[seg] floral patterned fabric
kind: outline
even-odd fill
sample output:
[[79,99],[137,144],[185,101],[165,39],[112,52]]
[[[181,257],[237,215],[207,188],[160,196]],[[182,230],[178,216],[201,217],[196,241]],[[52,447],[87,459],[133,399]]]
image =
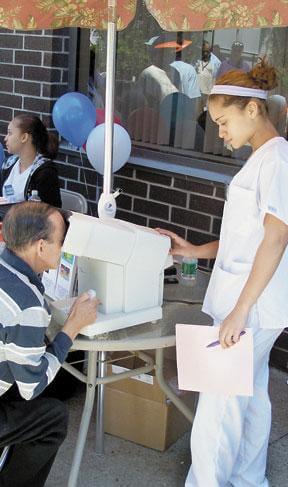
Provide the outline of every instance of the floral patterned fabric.
[[[148,9],[165,31],[197,31],[230,28],[244,28],[274,26],[288,26],[288,0],[265,0],[257,2],[250,0],[145,0]],[[14,3],[10,0],[0,0],[0,27],[23,30],[49,28],[57,28],[73,26],[91,28],[106,29],[108,16],[107,0],[18,0]],[[122,30],[131,22],[135,15],[137,0],[117,0],[117,29]]]
[[231,28],[243,28],[275,26],[288,26],[288,0],[266,0],[262,1],[248,0],[188,0],[184,1],[166,0],[145,0],[148,9],[158,22],[163,29],[169,31],[197,31]]
[[[107,28],[108,14],[108,4],[107,0],[17,0],[15,3],[10,0],[0,0],[0,27],[24,30],[34,29],[70,27],[97,28],[102,30]],[[118,0],[116,16],[117,18],[117,30],[123,30],[133,19],[135,15],[137,0]]]

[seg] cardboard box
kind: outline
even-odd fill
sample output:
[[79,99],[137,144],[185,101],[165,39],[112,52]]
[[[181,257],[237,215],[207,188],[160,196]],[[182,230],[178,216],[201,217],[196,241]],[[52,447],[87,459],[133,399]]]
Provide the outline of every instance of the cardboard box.
[[[105,432],[157,450],[163,451],[191,428],[191,424],[175,406],[168,400],[158,384],[154,372],[137,378],[126,379],[107,385],[105,389]],[[175,389],[176,377],[176,365],[174,361],[165,361],[165,368],[164,372],[167,382],[172,384],[172,389]],[[128,369],[144,365],[137,359],[129,359],[124,361],[120,361],[113,365],[114,373],[116,367]],[[193,410],[195,406],[195,394],[187,391],[176,391],[182,400]],[[111,364],[108,369],[108,373],[112,372]]]

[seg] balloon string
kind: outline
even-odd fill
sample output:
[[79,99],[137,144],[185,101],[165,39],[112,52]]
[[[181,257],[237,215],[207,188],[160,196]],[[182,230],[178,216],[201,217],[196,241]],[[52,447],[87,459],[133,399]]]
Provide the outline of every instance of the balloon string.
[[81,163],[80,171],[82,168],[83,172],[84,184],[85,186],[86,194],[88,209],[88,213],[91,217],[92,215],[92,210],[91,205],[89,199],[88,185],[87,182],[84,165],[82,149],[83,148],[79,147],[79,152]]

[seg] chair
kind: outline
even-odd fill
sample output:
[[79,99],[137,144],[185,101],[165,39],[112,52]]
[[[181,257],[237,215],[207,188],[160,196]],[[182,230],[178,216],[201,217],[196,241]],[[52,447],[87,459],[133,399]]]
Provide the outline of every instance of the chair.
[[60,190],[62,202],[62,208],[65,210],[69,210],[77,212],[86,214],[88,210],[88,206],[86,198],[81,194],[76,192],[61,188]]

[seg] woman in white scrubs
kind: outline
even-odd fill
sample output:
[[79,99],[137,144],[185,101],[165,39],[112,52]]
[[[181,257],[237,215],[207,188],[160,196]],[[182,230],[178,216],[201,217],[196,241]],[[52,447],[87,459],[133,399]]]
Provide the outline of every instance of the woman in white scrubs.
[[218,124],[220,137],[237,149],[249,143],[254,151],[244,166],[231,181],[225,205],[219,241],[197,246],[189,243],[175,234],[165,230],[159,230],[171,237],[172,245],[171,254],[198,258],[217,258],[202,309],[212,316],[216,325],[220,325],[219,337],[222,347],[230,347],[238,341],[241,331],[247,326],[252,328],[254,341],[254,393],[252,397],[200,394],[199,403],[193,425],[191,437],[192,464],[185,483],[185,487],[268,487],[268,481],[265,475],[267,451],[271,420],[271,407],[267,389],[268,385],[268,363],[270,351],[276,338],[288,323],[288,199],[287,195],[288,181],[288,142],[278,135],[267,114],[266,104],[267,92],[277,85],[275,70],[262,61],[250,73],[231,71],[218,79],[209,98],[209,112],[214,122]]

